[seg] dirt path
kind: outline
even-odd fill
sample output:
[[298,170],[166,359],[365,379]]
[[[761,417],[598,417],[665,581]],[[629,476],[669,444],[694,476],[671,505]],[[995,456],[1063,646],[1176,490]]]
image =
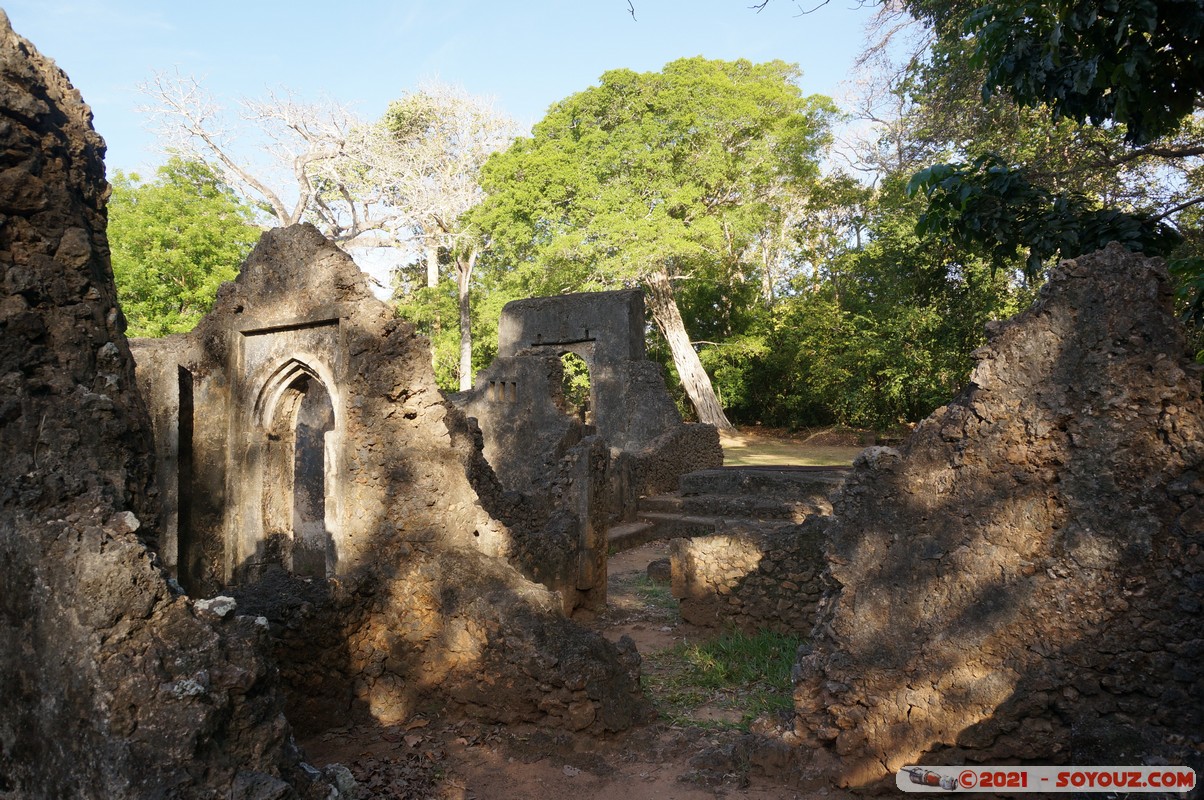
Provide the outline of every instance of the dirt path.
[[[766,780],[731,774],[720,780],[699,777],[690,760],[703,750],[721,745],[741,734],[739,699],[719,690],[712,698],[703,689],[685,708],[672,711],[655,724],[617,736],[603,738],[540,729],[533,726],[487,726],[475,722],[415,719],[395,728],[361,727],[327,732],[302,744],[314,764],[341,763],[349,767],[370,798],[441,798],[449,800],[708,800],[717,797],[737,797],[752,800],[792,800],[805,797],[835,798],[835,794],[804,795]],[[607,613],[580,621],[613,641],[624,635],[632,636],[645,660],[644,671],[652,680],[673,668],[672,654],[679,645],[707,641],[714,633],[682,622],[667,587],[646,577],[648,563],[668,556],[668,543],[656,542],[610,558],[610,601]]]
[[[661,719],[653,725],[608,738],[545,730],[532,726],[491,726],[465,720],[415,718],[397,727],[361,726],[326,732],[301,743],[312,764],[346,764],[363,789],[363,800],[401,800],[435,798],[454,800],[708,800],[717,797],[736,797],[751,800],[794,800],[808,796],[834,800],[846,796],[838,791],[803,794],[764,779],[735,774],[702,776],[690,761],[701,752],[729,743],[744,733],[751,718],[766,701],[789,704],[788,680],[761,687],[699,685],[692,682],[682,656],[685,648],[714,641],[717,633],[684,623],[667,586],[647,577],[648,563],[668,556],[668,542],[656,542],[610,557],[607,612],[592,617],[578,616],[576,620],[613,641],[630,635],[644,658],[645,689],[657,704]],[[779,431],[747,430],[723,436],[726,466],[797,464],[827,466],[850,464],[861,448],[854,440],[791,437]]]

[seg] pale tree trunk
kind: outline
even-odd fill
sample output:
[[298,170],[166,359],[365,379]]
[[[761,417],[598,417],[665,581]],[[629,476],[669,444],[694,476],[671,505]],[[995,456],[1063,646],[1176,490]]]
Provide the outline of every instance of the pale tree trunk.
[[677,305],[667,271],[663,268],[657,268],[646,277],[650,291],[649,300],[653,317],[668,342],[674,363],[685,390],[700,422],[712,424],[723,431],[734,428],[722,410],[711,383],[690,341]]
[[469,291],[470,281],[477,257],[477,249],[471,248],[466,259],[462,256],[457,255],[457,276],[459,307],[460,334],[459,371],[459,387],[462,392],[472,388],[472,346],[470,302]]
[[764,268],[762,272],[761,290],[763,303],[768,307],[772,306],[774,299],[774,289],[775,277],[773,264],[774,254],[774,249],[767,241],[762,247],[762,256]]
[[439,281],[438,243],[435,239],[427,242],[426,247],[426,270],[427,274],[426,285],[429,289],[437,286]]

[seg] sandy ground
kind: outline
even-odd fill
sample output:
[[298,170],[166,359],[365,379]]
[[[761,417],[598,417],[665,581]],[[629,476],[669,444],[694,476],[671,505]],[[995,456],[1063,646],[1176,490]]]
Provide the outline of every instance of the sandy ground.
[[[781,431],[770,431],[751,427],[732,432],[722,432],[720,437],[724,452],[724,466],[737,466],[808,465],[813,466],[848,466],[863,448],[852,436],[835,438],[838,444],[817,444],[808,442],[808,437],[792,436]],[[822,441],[832,437],[813,437]]]
[[[393,728],[366,726],[329,731],[302,743],[310,762],[317,764],[342,763],[349,767],[372,798],[439,798],[447,800],[709,800],[718,796],[753,800],[792,800],[805,797],[835,798],[835,794],[806,795],[763,779],[740,780],[736,775],[713,787],[695,778],[689,760],[705,748],[717,746],[732,734],[698,727],[657,723],[619,735],[600,737],[545,730],[530,726],[490,726],[471,721],[417,718]],[[612,640],[629,634],[644,655],[712,634],[683,622],[672,609],[646,603],[630,589],[632,576],[643,574],[651,560],[668,556],[668,543],[657,542],[612,556],[609,566],[612,590],[607,613],[579,620]],[[724,721],[724,710],[716,709],[716,720]]]
[[[301,743],[311,764],[344,764],[354,773],[366,797],[375,799],[436,798],[447,800],[706,800],[717,797],[781,800],[815,797],[835,800],[841,792],[805,794],[764,779],[731,777],[717,785],[708,785],[695,777],[690,758],[738,734],[695,725],[676,726],[662,722],[606,738],[539,729],[533,726],[490,726],[467,720],[448,720],[433,714],[394,727],[360,726],[328,731]],[[627,634],[645,656],[714,634],[682,622],[672,602],[653,603],[632,588],[652,560],[668,557],[668,542],[656,542],[612,556],[609,563],[610,584],[608,610],[601,615],[578,615],[578,621],[614,641]],[[806,464],[820,466],[848,465],[862,448],[855,442],[826,442],[816,445],[778,431],[748,430],[722,436],[728,465]],[[735,722],[731,709],[698,709],[693,718],[721,723]]]

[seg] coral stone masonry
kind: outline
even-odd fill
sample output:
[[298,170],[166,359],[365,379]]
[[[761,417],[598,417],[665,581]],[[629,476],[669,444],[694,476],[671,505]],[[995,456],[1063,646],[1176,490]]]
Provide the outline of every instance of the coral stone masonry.
[[275,673],[266,660],[267,633],[250,618],[211,615],[171,589],[154,551],[158,536],[148,419],[138,395],[109,263],[105,224],[104,143],[91,127],[91,113],[63,73],[15,33],[0,10],[0,446],[0,797],[30,800],[72,798],[326,798],[339,795],[317,770],[306,771],[294,744]]
[[873,448],[863,453],[834,504],[825,595],[812,639],[797,663],[795,738],[804,744],[812,773],[850,786],[893,785],[893,771],[906,764],[1009,763],[1136,764],[1149,757],[1199,760],[1198,751],[1173,747],[1204,730],[1204,429],[1200,368],[1187,357],[1164,264],[1113,247],[1057,266],[1031,309],[991,330],[965,393],[924,421],[900,450]]
[[641,656],[627,635],[614,643],[577,625],[568,614],[606,609],[608,545],[677,529],[669,571],[685,621],[810,635],[794,663],[794,708],[691,760],[721,776],[773,773],[809,788],[895,791],[894,772],[911,764],[1204,764],[1204,412],[1200,367],[1187,356],[1164,264],[1113,247],[1057,266],[1030,310],[990,329],[967,389],[921,424],[900,448],[868,448],[850,470],[724,469],[715,428],[681,423],[657,367],[645,359],[643,295],[629,291],[530,299],[507,305],[500,327],[499,357],[470,390],[447,399],[435,385],[428,343],[374,297],[352,259],[308,224],[268,231],[192,333],[128,343],[109,264],[102,141],[68,78],[13,30],[0,10],[0,800],[195,798],[206,800],[334,800],[359,797],[345,768],[308,765],[292,733],[423,725],[440,713],[598,734],[621,732],[656,716],[640,685]]
[[269,619],[295,723],[308,732],[353,716],[393,723],[404,720],[426,699],[438,697],[483,718],[616,730],[648,716],[638,684],[638,656],[562,619],[563,598],[521,576],[507,559],[512,549],[510,530],[484,510],[468,475],[490,470],[480,457],[479,438],[462,414],[446,403],[434,380],[428,344],[372,295],[363,275],[348,256],[308,224],[265,232],[233,283],[223,285],[213,309],[190,334],[134,343],[139,379],[152,413],[164,499],[165,559],[189,590],[205,597],[220,590],[235,597],[244,611]]

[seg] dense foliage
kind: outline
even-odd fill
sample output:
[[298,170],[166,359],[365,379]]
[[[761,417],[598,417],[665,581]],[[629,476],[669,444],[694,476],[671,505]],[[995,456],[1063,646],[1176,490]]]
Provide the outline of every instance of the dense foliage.
[[974,62],[986,69],[984,95],[1002,89],[1022,105],[1046,105],[1057,115],[1097,126],[1114,121],[1124,125],[1128,141],[1141,145],[1174,132],[1182,119],[1195,111],[1204,88],[1204,5],[1195,0],[998,0],[982,5],[967,16],[963,28],[976,42]]
[[[955,395],[966,379],[987,321],[1011,316],[1028,302],[1053,258],[1076,256],[1118,239],[1134,250],[1169,256],[1190,312],[1204,322],[1204,259],[1204,181],[1204,118],[1201,114],[1204,11],[1198,0],[992,0],[904,0],[902,8],[929,27],[929,43],[877,88],[894,113],[869,112],[877,133],[846,158],[852,172],[822,172],[837,116],[831,100],[802,93],[797,68],[787,64],[681,58],[655,73],[613,69],[592,86],[553,105],[531,133],[480,163],[512,139],[510,132],[420,93],[392,107],[382,122],[379,153],[352,171],[402,209],[423,252],[425,276],[401,276],[400,308],[432,341],[437,378],[447,390],[461,387],[493,358],[497,323],[503,303],[518,297],[641,286],[649,307],[648,352],[664,364],[683,410],[721,426],[733,421],[795,428],[831,424],[885,428],[916,421]],[[157,333],[189,328],[254,240],[251,213],[202,165],[173,160],[151,185],[118,175],[113,202],[114,265],[135,333]],[[580,365],[570,365],[565,391],[583,402]]]
[[909,191],[922,193],[928,202],[928,208],[919,218],[917,233],[944,236],[968,252],[983,251],[997,268],[1023,255],[1024,270],[1029,279],[1038,280],[1044,265],[1057,256],[1071,257],[1099,250],[1111,242],[1119,242],[1132,251],[1168,256],[1184,239],[1176,230],[1147,213],[1095,207],[1087,197],[1068,193],[1056,195],[1028,180],[1025,171],[1004,164],[992,154],[977,158],[973,164],[938,164],[916,174],[909,185]]
[[680,297],[695,285],[710,287],[713,304],[706,316],[718,322],[725,336],[734,332],[728,323],[740,313],[747,289],[771,293],[782,251],[778,245],[819,174],[818,157],[826,141],[833,107],[827,98],[804,96],[796,84],[797,69],[783,63],[727,62],[694,58],[677,60],[655,74],[616,70],[604,74],[598,85],[556,103],[532,133],[486,163],[481,182],[490,195],[471,215],[491,246],[483,255],[486,269],[508,273],[502,280],[527,295],[644,285],[654,321],[665,336],[675,366],[700,419],[722,425],[727,423],[690,341],[698,336],[680,319]]
[[803,427],[833,424],[884,429],[919,420],[958,393],[972,366],[971,352],[984,341],[984,323],[1016,313],[1029,294],[1006,269],[994,272],[986,260],[961,253],[948,243],[916,235],[918,204],[907,199],[897,181],[891,179],[865,209],[863,241],[831,254],[818,270],[797,273],[789,291],[758,315],[741,335],[703,352],[735,421],[788,427]]
[[[1010,116],[1031,122],[1029,133],[1002,126],[1008,135],[967,137],[949,154],[957,161],[933,166],[917,175],[911,189],[924,194],[930,205],[922,219],[923,231],[946,236],[963,247],[989,254],[997,263],[1022,253],[1027,274],[1035,277],[1054,256],[1072,257],[1117,240],[1132,250],[1171,257],[1172,269],[1179,277],[1190,315],[1204,322],[1204,260],[1200,260],[1198,206],[1204,202],[1204,121],[1200,115],[1204,86],[1204,6],[1196,0],[1107,0],[1103,2],[1003,0],[982,4],[956,0],[906,0],[908,10],[931,25],[937,37],[916,94],[924,99],[945,98],[972,84],[981,87],[982,108],[995,108],[994,121]],[[1044,144],[1032,131],[1053,131]],[[1034,141],[1037,148],[1016,145]]]
[[137,174],[115,173],[109,208],[108,234],[114,274],[129,336],[159,336],[191,330],[211,306],[220,283],[234,279],[240,265],[260,235],[260,229],[253,224],[254,213],[203,163],[173,158],[159,168],[153,181],[145,184]]

